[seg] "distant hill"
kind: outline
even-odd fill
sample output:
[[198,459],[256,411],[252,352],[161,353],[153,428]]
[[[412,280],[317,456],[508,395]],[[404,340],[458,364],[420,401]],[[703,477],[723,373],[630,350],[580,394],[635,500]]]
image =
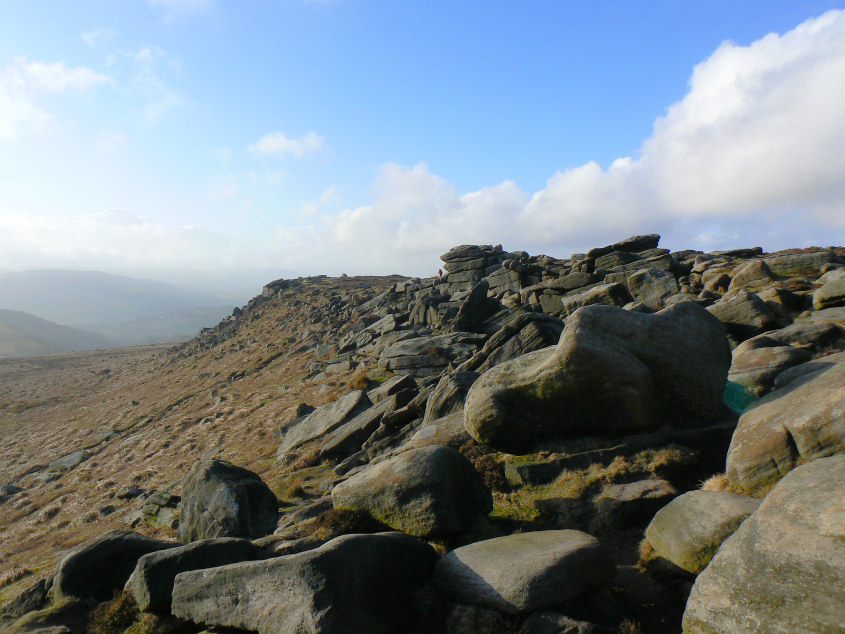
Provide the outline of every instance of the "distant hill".
[[183,340],[197,334],[201,328],[213,326],[236,306],[228,294],[217,295],[161,282],[94,271],[48,270],[32,270],[19,272],[0,272],[0,308],[26,312],[57,323],[96,332],[113,340],[112,345],[122,345]]
[[60,325],[24,312],[0,309],[0,357],[35,356],[63,352],[115,347],[115,342],[99,334]]

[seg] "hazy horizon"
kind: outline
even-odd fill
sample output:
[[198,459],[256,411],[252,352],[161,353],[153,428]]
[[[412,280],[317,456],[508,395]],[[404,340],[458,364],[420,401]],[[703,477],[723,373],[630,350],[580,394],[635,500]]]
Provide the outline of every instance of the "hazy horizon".
[[131,277],[164,280],[175,272],[239,292],[278,277],[326,273],[433,275],[442,253],[458,243],[503,244],[504,248],[563,257],[637,233],[660,232],[665,248],[709,250],[761,245],[765,250],[845,244],[845,16],[842,2],[691,3],[547,3],[492,6],[484,2],[407,4],[376,0],[294,0],[258,6],[212,0],[152,0],[103,6],[71,1],[47,10],[17,1],[6,7],[8,30],[0,44],[0,270],[65,269],[132,272]]

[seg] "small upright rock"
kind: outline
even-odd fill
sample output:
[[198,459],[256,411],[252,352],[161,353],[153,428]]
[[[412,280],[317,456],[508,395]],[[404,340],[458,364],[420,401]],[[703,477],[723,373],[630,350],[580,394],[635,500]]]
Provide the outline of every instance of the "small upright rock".
[[278,514],[278,502],[274,494],[258,475],[248,470],[220,460],[212,459],[198,461],[189,471],[183,482],[180,509],[179,540],[187,542],[214,537],[236,537],[259,538],[275,531]]

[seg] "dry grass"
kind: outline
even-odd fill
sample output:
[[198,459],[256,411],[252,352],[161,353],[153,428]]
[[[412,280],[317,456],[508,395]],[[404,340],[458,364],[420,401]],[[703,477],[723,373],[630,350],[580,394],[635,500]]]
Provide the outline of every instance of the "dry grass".
[[[371,290],[357,289],[360,277],[309,282],[247,310],[229,334],[220,337],[220,331],[176,347],[161,345],[74,353],[22,359],[0,359],[0,403],[13,405],[0,408],[0,482],[13,482],[25,489],[4,503],[0,542],[7,555],[3,570],[54,562],[61,551],[112,528],[127,528],[122,517],[140,507],[137,500],[118,500],[117,495],[128,486],[161,490],[176,483],[199,457],[209,454],[253,470],[269,483],[289,472],[319,463],[316,449],[298,454],[290,464],[275,461],[276,441],[271,437],[284,413],[303,401],[318,407],[346,389],[345,383],[331,383],[327,392],[319,382],[302,380],[315,353],[302,345],[302,337],[291,343],[291,333],[309,331],[310,340],[333,344],[340,324],[334,317],[316,314],[326,309],[333,289],[349,298],[381,292],[392,280],[370,278]],[[37,483],[35,475],[25,476],[53,459],[85,447],[92,457],[50,483]],[[116,506],[115,512],[103,518],[96,511],[106,505]],[[60,505],[52,501],[61,496],[68,496]],[[280,384],[291,388],[279,392]]]
[[619,625],[618,630],[618,634],[643,634],[644,632],[641,624],[635,620],[627,619],[622,621]]
[[532,522],[538,519],[540,515],[535,505],[538,500],[557,498],[580,499],[589,495],[598,494],[603,488],[624,480],[655,474],[677,461],[685,460],[688,454],[684,450],[672,446],[661,449],[643,451],[630,458],[618,455],[608,464],[595,463],[583,470],[564,470],[553,482],[543,485],[525,486],[509,494],[494,494],[494,517]]
[[326,541],[345,534],[378,533],[376,532],[390,531],[391,529],[373,518],[368,513],[359,510],[339,509],[329,509],[318,516],[309,528],[310,532],[321,540]]
[[700,487],[701,490],[710,491],[724,491],[728,490],[729,481],[725,474],[717,474],[712,476],[702,483]]
[[31,574],[32,574],[32,570],[26,566],[15,566],[10,570],[0,575],[0,589],[10,585]]
[[131,593],[123,592],[110,601],[102,603],[95,608],[90,615],[87,630],[89,634],[121,634],[136,621],[139,615],[139,609]]
[[639,555],[637,566],[639,569],[644,571],[648,562],[651,558],[654,551],[653,545],[645,538],[640,542],[638,551]]

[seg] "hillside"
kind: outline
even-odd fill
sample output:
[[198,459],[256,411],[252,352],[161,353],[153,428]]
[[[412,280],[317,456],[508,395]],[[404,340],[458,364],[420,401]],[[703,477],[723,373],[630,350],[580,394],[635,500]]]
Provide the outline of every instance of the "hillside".
[[114,347],[115,342],[99,334],[60,325],[21,311],[0,309],[0,357],[34,356],[81,350]]
[[[694,618],[709,619],[706,581],[725,588],[729,583],[677,570],[654,537],[638,552],[644,529],[670,501],[695,493],[730,495],[755,508],[762,497],[807,471],[802,464],[843,453],[841,434],[814,431],[819,420],[841,427],[845,339],[845,248],[833,247],[766,253],[760,248],[709,253],[660,250],[657,236],[638,236],[564,259],[487,246],[460,246],[444,255],[444,278],[358,277],[279,279],[217,326],[184,343],[0,361],[0,567],[0,604],[51,573],[65,550],[114,527],[173,541],[189,524],[187,473],[199,461],[225,460],[260,475],[278,501],[277,534],[257,541],[266,558],[316,548],[337,535],[396,528],[432,544],[438,556],[494,538],[521,538],[527,549],[550,530],[598,536],[603,548],[599,567],[610,575],[577,584],[596,592],[573,601],[534,599],[518,609],[464,595],[449,573],[424,605],[435,606],[413,626],[421,631],[514,631],[544,618],[597,623],[614,631],[677,631],[692,588]],[[389,468],[397,461],[435,455],[460,462],[461,482],[477,479],[482,489],[453,501],[459,520],[434,517],[431,531],[385,489],[424,467]],[[743,445],[745,464],[726,462],[732,442],[753,412],[764,412],[777,425],[790,395],[799,390],[808,422],[791,445],[773,432],[768,446],[754,449],[765,420],[758,420]],[[233,626],[188,601],[179,613],[197,621]],[[246,602],[238,612],[242,631],[267,629]],[[459,495],[455,484],[424,490],[426,496]],[[54,623],[71,624],[72,618],[43,602]],[[792,592],[793,576],[769,592]],[[844,571],[829,570],[833,590]],[[763,503],[755,531],[766,529]],[[497,571],[512,569],[509,561],[499,561]],[[333,541],[312,552],[331,552]],[[754,577],[736,586],[755,587]],[[757,605],[737,597],[735,605]],[[762,406],[775,399],[772,414]],[[406,494],[421,495],[416,484]]]
[[193,336],[202,328],[214,325],[234,307],[229,298],[157,281],[139,279],[95,271],[45,270],[33,270],[18,272],[0,272],[0,308],[27,312],[57,323],[92,331],[114,340],[121,345],[135,345],[151,341],[178,341]]

